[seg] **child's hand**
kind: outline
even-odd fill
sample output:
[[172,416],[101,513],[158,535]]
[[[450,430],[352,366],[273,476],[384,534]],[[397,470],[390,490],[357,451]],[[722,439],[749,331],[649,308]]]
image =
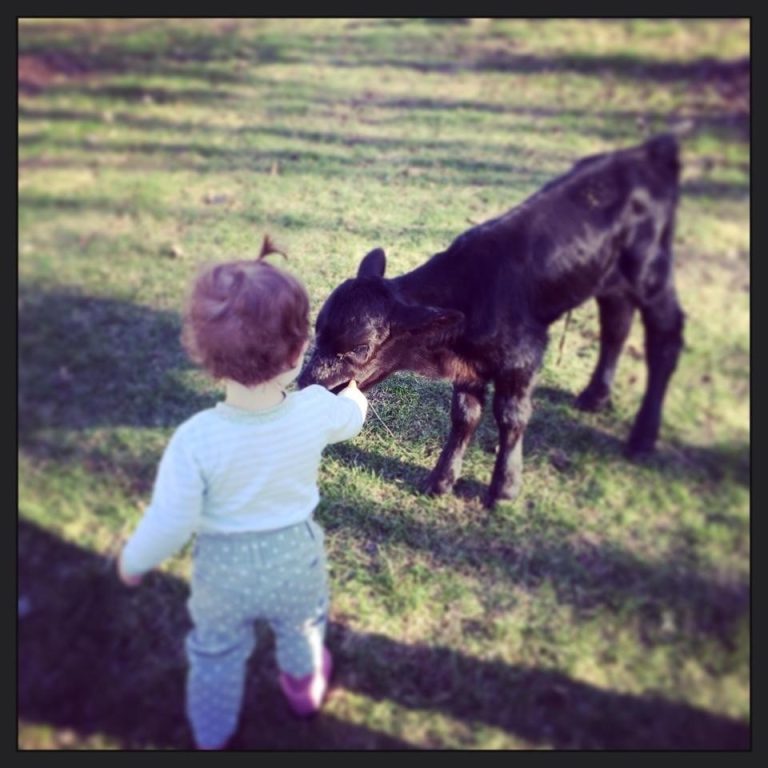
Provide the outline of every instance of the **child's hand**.
[[118,576],[124,585],[130,587],[136,587],[141,583],[143,576],[141,575],[129,575],[124,572],[122,564],[122,555],[120,555],[117,560],[117,570]]
[[362,393],[359,389],[355,380],[351,379],[343,389],[338,392],[339,395],[350,392],[355,393],[362,395]]

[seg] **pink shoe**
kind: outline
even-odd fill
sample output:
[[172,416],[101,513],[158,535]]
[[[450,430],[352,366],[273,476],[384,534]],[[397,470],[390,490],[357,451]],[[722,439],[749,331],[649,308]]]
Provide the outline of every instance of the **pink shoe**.
[[281,672],[279,676],[279,682],[281,689],[286,697],[291,708],[296,715],[307,716],[314,714],[319,710],[327,690],[333,667],[331,653],[323,646],[322,670],[300,678],[296,678]]

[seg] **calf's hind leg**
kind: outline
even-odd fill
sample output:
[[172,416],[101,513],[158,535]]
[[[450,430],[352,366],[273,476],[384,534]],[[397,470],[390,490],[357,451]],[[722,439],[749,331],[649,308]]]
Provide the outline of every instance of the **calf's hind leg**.
[[523,460],[522,455],[522,438],[532,411],[531,397],[534,381],[534,375],[527,371],[518,371],[513,375],[496,380],[493,405],[499,431],[499,446],[491,481],[485,503],[486,507],[493,508],[498,500],[514,500],[518,495],[522,487]]
[[450,433],[437,464],[430,474],[425,485],[425,493],[437,495],[449,492],[460,475],[465,451],[481,419],[486,387],[485,383],[478,382],[470,384],[454,384],[451,412],[452,425]]
[[679,304],[674,288],[670,285],[642,305],[640,310],[645,329],[645,349],[647,368],[647,384],[643,400],[635,420],[625,451],[629,458],[651,452],[654,448],[660,427],[663,401],[670,378],[676,367],[678,358],[683,345],[684,314]]
[[596,297],[599,311],[600,335],[600,348],[598,361],[589,383],[576,399],[575,404],[577,408],[586,411],[598,411],[610,405],[610,395],[617,364],[622,348],[630,330],[635,309],[629,298],[622,294],[615,293]]

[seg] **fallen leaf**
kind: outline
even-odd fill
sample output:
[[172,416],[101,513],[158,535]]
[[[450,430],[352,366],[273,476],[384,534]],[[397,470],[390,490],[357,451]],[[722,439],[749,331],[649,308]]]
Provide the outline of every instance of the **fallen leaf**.
[[206,204],[213,205],[217,205],[229,202],[232,199],[229,195],[221,193],[207,193],[203,199]]
[[181,246],[177,244],[172,244],[166,249],[166,253],[172,258],[183,258],[185,255],[185,253]]

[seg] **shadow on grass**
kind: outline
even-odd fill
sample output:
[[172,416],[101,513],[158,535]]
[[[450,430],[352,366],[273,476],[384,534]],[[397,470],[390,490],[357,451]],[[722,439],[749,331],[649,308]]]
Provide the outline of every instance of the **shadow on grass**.
[[709,56],[684,61],[629,53],[607,54],[580,54],[543,55],[514,52],[499,46],[492,50],[472,46],[473,41],[463,41],[458,38],[445,40],[440,49],[432,48],[425,56],[423,39],[405,36],[393,36],[388,39],[389,49],[381,45],[369,47],[364,37],[353,39],[338,35],[315,36],[312,46],[304,50],[305,56],[327,57],[330,64],[341,67],[385,67],[409,69],[419,72],[451,72],[462,71],[507,72],[525,75],[536,75],[558,73],[571,73],[630,79],[652,80],[663,83],[679,80],[738,84],[747,88],[751,70],[750,59],[746,57],[726,59]]
[[[43,24],[21,27],[19,35],[19,65],[18,80],[20,93],[35,95],[48,88],[59,89],[62,83],[102,77],[106,75],[141,75],[201,80],[210,84],[248,82],[248,75],[237,65],[242,55],[247,55],[250,67],[283,60],[285,46],[275,42],[246,44],[239,38],[237,19],[219,30],[203,23],[196,30],[175,29],[173,19],[156,19],[151,22],[138,19],[88,20],[69,20],[66,26]],[[200,89],[183,97],[187,100],[209,100],[211,91]],[[132,94],[118,93],[110,94],[116,98],[132,98]],[[126,38],[143,33],[143,40],[136,37],[126,45]],[[139,88],[138,98],[143,98],[146,92]]]
[[91,97],[104,99],[109,102],[135,102],[149,104],[179,104],[183,103],[210,104],[212,109],[218,108],[220,102],[236,98],[236,95],[221,89],[181,88],[156,87],[121,85],[105,85],[101,86],[82,87],[72,86],[56,88],[56,93],[62,95],[87,95]]
[[[570,459],[584,454],[599,466],[630,467],[635,466],[623,453],[632,422],[615,420],[616,435],[583,423],[587,416],[575,408],[574,401],[580,389],[571,391],[540,385],[533,393],[534,411],[524,437],[524,461],[550,462],[553,448]],[[669,478],[718,483],[726,479],[750,488],[750,463],[749,444],[724,444],[708,447],[690,446],[677,442],[661,442],[653,454],[638,461],[640,465],[658,474],[660,479]],[[420,396],[412,418],[400,410],[396,419],[384,418],[388,425],[397,422],[408,424],[418,422],[421,438],[426,434],[439,441],[439,447],[430,458],[435,464],[450,427],[451,386],[444,381],[429,381],[416,376]],[[340,443],[329,449],[329,453],[347,465],[369,467],[390,482],[402,482],[414,492],[420,493],[429,470],[386,455],[363,450],[352,443]],[[497,428],[491,413],[491,387],[473,444],[486,453],[489,477],[495,460]],[[460,497],[479,501],[486,489],[485,485],[463,476],[458,482],[455,491]],[[369,417],[369,429],[381,430],[382,439],[387,440],[377,417]],[[388,386],[409,386],[408,379],[401,374],[400,384],[383,384],[378,388],[386,393]],[[387,409],[392,408],[397,396],[395,388],[387,397]],[[394,434],[393,440],[407,442],[413,435]],[[385,409],[373,393],[377,411]]]
[[[396,120],[424,120],[423,113],[444,112],[490,113],[515,118],[504,129],[510,134],[537,132],[562,132],[562,121],[567,121],[571,130],[587,135],[596,135],[608,141],[620,140],[628,144],[640,142],[647,131],[661,132],[668,129],[674,113],[638,109],[588,110],[562,107],[554,108],[542,106],[531,107],[466,99],[414,97],[358,97],[354,91],[337,93],[331,96],[313,92],[290,98],[267,89],[263,97],[267,103],[266,109],[271,115],[290,114],[323,106],[327,110],[335,110],[341,106],[362,110],[372,107],[393,112],[393,117],[376,120],[381,124]],[[143,115],[128,109],[109,116],[113,123],[149,131],[210,133],[235,135],[284,134],[292,138],[350,145],[357,143],[377,144],[380,138],[350,135],[348,131],[324,132],[306,132],[267,126],[251,127],[214,125]],[[750,112],[739,107],[715,112],[701,107],[687,109],[686,114],[693,124],[692,134],[716,137],[721,140],[748,142],[750,137]],[[104,111],[43,108],[26,102],[19,107],[18,116],[29,121],[83,122],[98,125],[104,123]],[[462,148],[461,143],[448,140],[408,142],[402,139],[383,140],[389,146],[415,150],[425,147],[441,147],[447,150]],[[281,84],[303,90],[313,84],[298,80]],[[28,137],[20,137],[20,144],[29,143]]]
[[[531,192],[569,170],[578,157],[566,158],[550,171],[541,170],[541,160],[529,156],[524,146],[506,142],[494,155],[478,157],[474,146],[470,142],[453,140],[425,141],[385,137],[366,137],[354,133],[295,130],[276,126],[232,131],[234,141],[247,137],[249,145],[222,147],[207,143],[204,136],[214,128],[121,114],[118,122],[147,131],[169,129],[185,139],[175,141],[153,141],[150,132],[132,141],[118,141],[93,135],[84,140],[54,139],[40,135],[21,136],[18,145],[26,151],[19,161],[20,169],[55,167],[124,167],[126,157],[130,157],[132,168],[191,170],[199,173],[248,170],[255,173],[306,174],[330,180],[355,177],[388,181],[406,175],[409,184],[459,184],[480,187],[504,187],[510,191],[509,207],[521,203]],[[705,178],[683,182],[681,190],[683,197],[748,200],[750,192],[749,178],[742,181],[719,181]],[[619,136],[625,137],[621,145],[630,146],[643,140],[633,119],[610,120],[608,116],[596,122],[594,114],[580,132],[587,134],[593,133],[613,141]],[[697,134],[748,141],[748,117],[723,116],[718,119],[709,117],[698,119]],[[262,135],[276,137],[285,143],[306,142],[307,146],[262,150],[252,144]],[[95,113],[65,111],[55,118],[102,125],[102,117]],[[30,120],[44,119],[50,112],[21,109],[20,116]],[[39,153],[38,147],[67,151],[65,155],[51,156]],[[500,162],[498,158],[523,158],[527,162]],[[529,129],[540,133],[547,128],[537,124]],[[513,131],[520,133],[523,127],[517,125]],[[349,151],[362,144],[365,149]],[[550,164],[554,161],[550,155],[545,161]]]
[[[342,232],[360,237],[372,242],[396,245],[398,240],[413,234],[440,243],[449,243],[461,233],[462,220],[454,226],[425,226],[418,221],[367,223],[367,218],[344,211],[317,216],[314,211],[285,212],[278,208],[258,209],[240,205],[239,196],[234,195],[222,205],[211,204],[202,193],[198,198],[188,195],[183,205],[167,206],[129,194],[113,198],[84,195],[69,197],[39,193],[23,193],[18,197],[20,228],[26,232],[37,215],[53,216],[65,212],[84,214],[97,212],[120,217],[130,216],[135,220],[143,214],[156,221],[189,222],[210,222],[214,226],[224,220],[230,225],[239,226],[244,231],[273,231],[277,229],[288,232],[319,230]],[[104,231],[96,231],[75,227],[57,226],[57,235],[61,243],[78,251],[87,249],[94,260],[112,258],[116,252],[127,250],[134,255],[168,259],[169,249],[143,237],[138,226],[134,228],[132,234],[112,238]],[[153,309],[142,310],[151,313]]]
[[[490,50],[482,44],[493,36],[446,38],[440,48],[424,48],[424,38],[419,35],[380,35],[387,22],[381,20],[361,35],[303,33],[299,28],[246,39],[237,20],[231,20],[223,29],[218,22],[187,29],[175,28],[172,20],[163,20],[144,28],[145,39],[125,43],[126,25],[69,22],[65,30],[42,24],[21,29],[19,83],[21,94],[36,94],[49,87],[61,97],[69,93],[85,94],[111,102],[144,103],[212,102],[236,96],[217,87],[180,88],[103,83],[104,76],[134,74],[178,79],[183,84],[191,78],[204,80],[213,86],[222,82],[254,84],[254,73],[262,63],[306,64],[325,63],[340,67],[411,69],[416,72],[507,72],[522,75],[562,73],[594,76],[610,82],[617,79],[686,84],[692,92],[710,88],[719,94],[723,112],[714,115],[693,105],[695,114],[686,113],[704,130],[749,140],[750,58],[725,59],[706,57],[685,61],[630,54],[598,55],[536,55],[511,51],[498,44]],[[393,107],[399,110],[464,109],[517,114],[522,110],[480,102],[421,98],[391,99],[367,93],[360,105]],[[327,87],[318,92],[316,83],[281,82],[281,104],[289,92],[308,87],[306,103],[314,105],[328,99]],[[586,119],[592,124],[601,113],[533,108],[538,118],[549,112],[555,121]],[[661,116],[640,111],[635,114],[610,113],[612,120],[653,122]],[[598,135],[616,136],[615,125],[594,128]],[[335,92],[329,104],[355,103]],[[129,32],[141,30],[142,22],[135,19]],[[261,85],[275,83],[255,78]]]
[[180,321],[176,313],[164,312],[119,300],[93,297],[72,292],[41,292],[22,284],[19,288],[18,338],[19,360],[19,434],[21,448],[30,448],[35,431],[48,428],[84,429],[89,427],[126,425],[154,427],[174,427],[198,410],[212,405],[212,400],[180,384],[175,375],[191,368],[179,341]]
[[[577,616],[587,619],[597,611],[625,612],[629,608],[641,640],[649,646],[671,639],[663,628],[666,613],[672,615],[677,639],[689,645],[686,652],[696,655],[698,643],[707,636],[732,649],[737,628],[749,616],[750,584],[739,580],[702,577],[696,541],[681,527],[676,544],[664,563],[648,562],[620,546],[596,545],[559,519],[550,517],[534,498],[522,498],[500,510],[488,512],[479,505],[487,487],[473,479],[461,479],[454,493],[469,502],[462,524],[422,518],[419,513],[398,514],[385,505],[353,496],[328,497],[319,511],[330,532],[339,526],[363,542],[363,550],[373,552],[370,567],[377,568],[376,552],[379,546],[404,546],[421,553],[441,566],[459,570],[468,568],[497,583],[501,579],[533,589],[550,583],[560,602],[573,606]],[[578,422],[582,414],[572,408],[573,393],[542,386],[533,397],[538,407],[526,433],[525,452],[528,461],[550,462],[553,444],[572,461],[583,454],[600,467],[610,464],[618,474],[623,466],[631,467],[622,454],[625,441]],[[658,456],[645,460],[652,482],[738,482],[749,487],[749,446],[720,446],[709,448],[664,445]],[[330,447],[328,456],[347,466],[370,469],[392,484],[403,484],[418,493],[429,471],[392,456],[358,448],[352,443]],[[745,523],[722,508],[702,512],[702,524],[741,528]],[[574,504],[587,510],[600,502],[586,478],[574,495]],[[447,388],[431,381],[424,396],[429,400]],[[420,422],[419,430],[431,434],[434,424]],[[494,458],[487,456],[489,474]],[[410,423],[409,417],[401,415],[402,423]]]
[[[117,23],[102,20],[71,20],[65,28],[44,24],[21,27],[19,50],[24,55],[51,56],[56,53],[52,65],[69,72],[109,72],[130,69],[163,73],[165,66],[187,62],[210,64],[223,61],[234,62],[245,56],[254,63],[268,62],[298,63],[322,60],[339,66],[398,67],[423,72],[469,70],[539,74],[551,72],[569,72],[655,80],[659,82],[686,79],[722,81],[740,80],[750,75],[749,58],[727,59],[706,57],[685,61],[629,53],[591,55],[587,54],[540,55],[514,52],[498,43],[494,49],[473,46],[491,37],[487,35],[442,37],[439,47],[425,48],[423,35],[416,34],[381,34],[382,29],[403,24],[389,20],[377,20],[366,29],[358,22],[356,35],[339,34],[339,25],[329,20],[329,33],[323,34],[314,29],[307,33],[296,27],[272,31],[269,36],[244,37],[243,32],[254,31],[253,25],[235,20],[202,22],[194,28],[180,28],[170,20],[155,20],[150,23],[139,19]],[[422,24],[466,25],[469,19],[423,19]],[[122,42],[126,32],[133,36],[129,45]]]
[[[570,392],[552,387],[540,386],[534,392],[535,411],[526,433],[525,452],[528,456],[548,459],[554,443],[566,453],[586,452],[595,463],[631,466],[623,454],[626,439],[635,415],[634,410],[626,425],[616,424],[623,434],[619,437],[582,423],[584,416],[574,407],[574,399],[579,390]],[[690,446],[678,441],[660,442],[655,452],[648,457],[638,460],[641,465],[657,472],[661,478],[680,479],[718,483],[727,478],[745,487],[750,487],[750,444],[729,443],[717,444],[708,447]],[[635,407],[640,407],[639,399]]]
[[[128,590],[117,581],[111,561],[61,540],[41,528],[22,520],[19,525],[19,592],[29,604],[29,614],[19,619],[18,644],[18,716],[22,722],[39,723],[75,730],[80,736],[102,734],[118,742],[121,749],[158,748],[189,749],[193,746],[183,710],[185,663],[183,639],[190,626],[186,612],[187,585],[179,580],[154,572],[138,590]],[[403,741],[324,715],[310,723],[298,723],[290,714],[277,688],[275,667],[271,652],[267,663],[252,664],[242,728],[233,748],[252,749],[409,748]]]
[[[157,171],[182,169],[201,173],[247,171],[254,173],[289,175],[302,174],[331,180],[359,177],[369,180],[390,181],[401,174],[410,177],[412,183],[444,185],[461,183],[482,187],[529,187],[542,185],[552,177],[531,166],[477,157],[467,142],[439,142],[430,144],[431,148],[445,149],[445,154],[419,155],[426,150],[424,143],[398,139],[346,137],[340,134],[294,131],[270,128],[257,133],[280,135],[288,143],[294,140],[313,142],[309,148],[303,147],[263,150],[253,146],[220,147],[196,139],[171,142],[141,139],[130,141],[90,138],[86,140],[23,138],[20,145],[33,151],[19,160],[19,168],[52,167],[80,167],[84,165],[124,167],[126,156],[131,156],[131,168]],[[41,140],[46,147],[67,151],[68,157],[52,157],[34,155],[35,146]],[[382,162],[382,155],[394,148],[404,147],[407,155],[400,153],[389,162]],[[364,155],[350,153],[350,147],[367,144],[371,151]],[[523,202],[523,195],[518,192],[509,204]],[[516,149],[508,144],[504,153],[514,155]]]
[[[149,491],[158,458],[151,452],[96,445],[55,431],[108,426],[173,427],[214,400],[180,384],[174,375],[189,367],[178,340],[178,316],[118,301],[63,293],[38,293],[22,285],[20,292],[19,335],[19,448],[37,458],[84,462],[90,471],[127,478],[135,492]],[[563,598],[585,612],[597,607],[619,608],[627,597],[639,600],[652,618],[669,606],[691,633],[703,631],[727,642],[731,628],[744,614],[749,589],[744,585],[719,585],[699,578],[682,543],[678,562],[659,572],[626,552],[558,541],[558,536],[537,541],[518,536],[512,525],[502,536],[487,527],[489,517],[470,519],[460,528],[425,524],[393,516],[391,510],[363,500],[341,498],[330,503],[345,510],[344,517],[361,538],[373,531],[379,540],[424,550],[446,565],[488,569],[494,574],[534,586],[549,578]],[[593,461],[622,467],[621,440],[579,423],[580,413],[571,409],[572,394],[543,386],[535,395],[538,407],[526,436],[526,455],[529,460],[548,460],[555,433],[558,447],[572,456],[587,452]],[[749,485],[748,450],[681,449],[651,462],[650,469],[665,477],[716,480],[728,477]],[[360,449],[351,443],[330,447],[328,455],[346,466],[366,467],[393,483],[404,483],[416,491],[427,475],[425,469],[388,455]],[[486,487],[470,478],[459,483],[458,493],[470,501],[480,499]],[[426,382],[424,399],[449,401],[449,388],[439,382]],[[437,434],[442,417],[436,408],[415,407],[432,415],[419,428]],[[725,510],[720,510],[721,524],[731,525]]]
[[681,194],[685,197],[699,197],[718,200],[739,200],[748,201],[750,194],[750,185],[749,180],[742,182],[728,182],[706,179],[686,181],[681,186]]
[[[619,694],[581,683],[559,672],[478,660],[458,651],[439,647],[411,646],[380,635],[358,633],[339,623],[331,624],[328,641],[338,663],[327,709],[311,722],[296,722],[278,693],[272,643],[263,626],[256,624],[262,651],[250,663],[243,718],[233,749],[406,749],[414,746],[401,738],[342,721],[333,716],[333,699],[345,689],[376,700],[389,700],[402,707],[442,712],[453,718],[495,726],[535,744],[576,749],[749,749],[750,725],[660,697]],[[182,641],[189,626],[184,605],[189,589],[180,580],[154,572],[137,591],[120,586],[107,559],[62,540],[23,519],[19,524],[19,588],[29,608],[18,624],[18,715],[22,723],[37,723],[75,730],[81,737],[102,733],[127,750],[147,747],[188,749],[192,746],[183,711],[185,664]]]
[[383,67],[407,69],[422,73],[467,71],[515,73],[521,75],[542,75],[560,73],[570,73],[631,80],[655,81],[661,83],[677,81],[689,81],[695,84],[726,84],[748,93],[751,68],[749,57],[726,59],[709,56],[683,61],[627,53],[604,55],[577,54],[543,55],[510,52],[501,47],[491,50],[462,45],[459,40],[449,41],[436,54],[434,49],[424,56],[422,41],[418,41],[420,51],[409,37],[393,38],[390,49],[367,47],[364,40],[358,40],[352,46],[349,39],[336,35],[315,38],[315,45],[306,52],[317,57],[327,57],[328,63],[341,67]]
[[593,543],[530,502],[514,516],[468,510],[463,523],[419,519],[413,515],[398,514],[390,508],[367,500],[327,497],[317,513],[331,535],[338,533],[357,541],[368,556],[367,567],[375,573],[379,566],[379,549],[405,547],[424,556],[432,564],[459,572],[468,572],[495,584],[505,581],[531,591],[549,584],[560,603],[571,605],[578,620],[588,620],[603,611],[622,615],[636,627],[639,641],[647,647],[673,642],[681,644],[692,657],[709,638],[733,652],[739,628],[749,618],[750,592],[748,581],[703,576],[696,551],[683,534],[665,562],[649,562],[621,546]]

